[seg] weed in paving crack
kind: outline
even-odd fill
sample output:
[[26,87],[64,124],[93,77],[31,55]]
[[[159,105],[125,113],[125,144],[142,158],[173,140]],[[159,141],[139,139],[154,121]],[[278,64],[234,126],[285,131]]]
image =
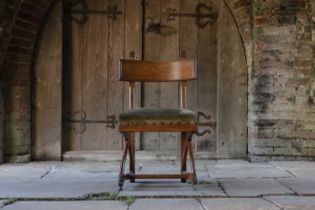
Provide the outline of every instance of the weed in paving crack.
[[5,206],[15,203],[17,200],[16,198],[9,198],[3,202],[4,207]]

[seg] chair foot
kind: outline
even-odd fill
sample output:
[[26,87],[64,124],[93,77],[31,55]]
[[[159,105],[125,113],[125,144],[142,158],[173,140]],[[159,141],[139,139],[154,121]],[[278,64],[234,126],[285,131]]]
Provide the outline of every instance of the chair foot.
[[118,181],[119,191],[122,191],[123,189],[124,182],[125,180],[123,176],[120,176]]
[[184,183],[188,182],[187,181],[185,178],[181,178],[181,182]]
[[195,175],[192,179],[192,184],[196,185],[197,183],[197,177]]
[[123,190],[123,187],[125,179],[126,178],[124,174],[124,169],[126,160],[127,152],[128,154],[128,149],[129,145],[128,138],[126,138],[126,143],[125,147],[123,151],[123,155],[122,160],[120,166],[120,171],[118,179],[118,184],[120,192],[121,191]]
[[[131,178],[129,179],[130,183],[134,183],[135,182],[135,178]],[[132,174],[131,172],[130,174]]]

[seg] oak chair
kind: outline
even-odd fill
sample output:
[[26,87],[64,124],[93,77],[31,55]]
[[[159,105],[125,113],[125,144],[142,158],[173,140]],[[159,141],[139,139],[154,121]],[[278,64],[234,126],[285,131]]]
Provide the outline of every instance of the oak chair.
[[[120,81],[129,81],[129,111],[119,114],[119,131],[124,135],[125,143],[120,169],[119,178],[119,187],[121,191],[126,178],[133,182],[137,179],[179,179],[184,183],[188,178],[195,185],[197,181],[192,144],[192,135],[197,132],[197,113],[186,109],[186,81],[196,79],[196,62],[186,60],[176,61],[146,61],[124,60],[120,60]],[[181,165],[179,174],[135,174],[135,132],[181,132]],[[181,82],[180,95],[180,108],[133,108],[133,90],[136,82]],[[192,168],[192,172],[187,173],[187,157],[188,153],[191,161]],[[129,174],[124,174],[125,163],[129,152]]]

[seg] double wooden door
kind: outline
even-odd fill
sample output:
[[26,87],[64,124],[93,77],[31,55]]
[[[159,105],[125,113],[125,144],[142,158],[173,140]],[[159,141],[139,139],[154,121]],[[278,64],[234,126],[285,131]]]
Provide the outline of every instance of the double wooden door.
[[[213,6],[211,2],[207,0],[115,0],[86,0],[85,3],[89,11],[84,19],[80,13],[73,14],[71,18],[65,19],[64,30],[64,44],[65,50],[63,80],[63,140],[64,150],[122,150],[123,140],[117,129],[117,123],[115,128],[110,128],[108,124],[101,122],[107,120],[116,122],[108,116],[113,115],[117,117],[119,113],[127,109],[127,86],[118,80],[119,69],[118,62],[120,58],[132,59],[163,60],[196,59],[198,64],[198,79],[188,83],[188,108],[210,115],[212,120],[216,121],[217,104],[217,22],[202,28],[198,27],[193,17],[179,17],[169,18],[169,12],[194,14],[197,4],[201,3],[208,6]],[[179,91],[178,85],[165,83],[137,85],[135,107],[145,106],[166,107],[178,107],[179,103],[178,99]],[[138,136],[138,150],[172,151],[179,149],[179,136],[175,133],[148,133]],[[216,133],[213,129],[211,134],[207,133],[199,137],[195,137],[195,150],[216,153]],[[68,12],[70,6],[73,11],[83,5],[74,5],[69,1],[64,10]],[[114,17],[96,12],[109,10],[118,12]]]

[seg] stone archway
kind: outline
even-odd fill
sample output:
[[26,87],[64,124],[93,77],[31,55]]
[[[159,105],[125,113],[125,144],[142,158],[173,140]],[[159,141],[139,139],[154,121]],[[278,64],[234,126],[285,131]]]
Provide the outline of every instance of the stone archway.
[[[5,150],[4,154],[6,161],[23,162],[30,161],[31,147],[31,71],[34,57],[33,54],[36,49],[35,43],[38,39],[42,25],[45,24],[45,18],[49,12],[49,9],[55,1],[51,0],[31,0],[19,1],[6,1],[5,7],[10,9],[6,12],[8,24],[7,29],[9,35],[4,40],[4,49],[5,55],[2,66],[5,76],[3,81],[5,86],[4,97],[4,118],[5,122],[4,133],[4,137],[5,141],[4,146]],[[236,0],[225,0],[232,13],[238,26],[243,41],[246,54],[249,75],[250,75],[252,63],[252,42],[249,7],[246,1]],[[251,86],[251,81],[249,81],[249,89]]]

